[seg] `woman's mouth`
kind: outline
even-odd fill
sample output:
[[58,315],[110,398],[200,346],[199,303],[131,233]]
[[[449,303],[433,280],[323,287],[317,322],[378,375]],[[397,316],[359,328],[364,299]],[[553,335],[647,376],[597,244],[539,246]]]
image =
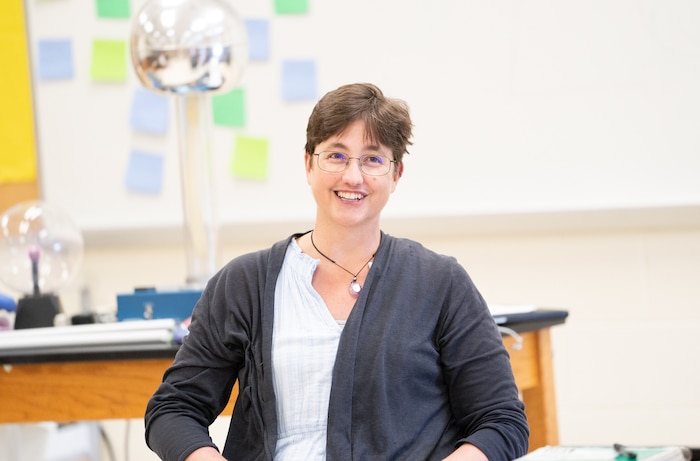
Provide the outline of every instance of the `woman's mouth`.
[[364,194],[353,192],[341,192],[339,191],[335,194],[340,198],[344,200],[357,201],[358,201],[364,198],[365,196]]

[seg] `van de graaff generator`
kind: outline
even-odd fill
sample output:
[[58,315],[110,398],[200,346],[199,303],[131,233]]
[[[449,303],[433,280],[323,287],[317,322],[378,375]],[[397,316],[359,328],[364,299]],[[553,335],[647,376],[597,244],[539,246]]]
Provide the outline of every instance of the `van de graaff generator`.
[[237,14],[225,0],[148,0],[133,18],[130,42],[132,62],[141,83],[148,89],[157,93],[174,95],[176,99],[179,149],[187,271],[186,284],[197,287],[202,287],[217,269],[217,226],[213,195],[213,178],[208,139],[210,119],[208,95],[212,93],[223,93],[232,89],[239,80],[247,59],[247,49],[245,27]]

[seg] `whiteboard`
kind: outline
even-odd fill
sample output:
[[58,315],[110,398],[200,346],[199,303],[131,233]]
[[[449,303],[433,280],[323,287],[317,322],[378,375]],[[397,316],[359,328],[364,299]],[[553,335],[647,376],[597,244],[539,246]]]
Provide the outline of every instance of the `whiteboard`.
[[[316,101],[286,102],[281,96],[280,67],[284,59],[312,59],[316,64],[318,96],[343,84],[362,80],[376,83],[389,96],[407,100],[415,123],[414,143],[405,159],[405,173],[384,214],[390,218],[415,219],[437,216],[499,215],[700,206],[700,1],[574,1],[356,0],[310,0],[308,14],[282,16],[274,14],[272,2],[230,2],[243,18],[270,20],[270,60],[248,64],[240,84],[247,94],[246,126],[236,129],[212,125],[210,138],[215,177],[215,207],[220,223],[251,225],[313,219],[315,208],[304,176],[303,161],[306,121]],[[26,0],[30,44],[35,58],[38,39],[70,38],[74,44],[75,77],[64,81],[42,81],[33,77],[42,197],[65,209],[84,231],[132,229],[180,226],[182,221],[179,172],[173,101],[168,132],[162,136],[136,134],[128,124],[132,94],[140,86],[132,70],[125,83],[93,82],[89,76],[91,41],[96,38],[129,39],[130,21],[97,19],[94,2]],[[158,195],[135,194],[123,186],[129,152],[135,148],[165,152],[163,186]],[[269,139],[269,170],[264,181],[235,178],[229,169],[235,137],[241,135]],[[134,13],[143,2],[132,0]]]

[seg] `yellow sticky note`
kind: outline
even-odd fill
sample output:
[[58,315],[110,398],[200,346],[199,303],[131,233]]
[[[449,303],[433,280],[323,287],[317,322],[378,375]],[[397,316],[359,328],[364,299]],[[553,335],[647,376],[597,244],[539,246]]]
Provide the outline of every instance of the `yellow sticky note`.
[[90,74],[93,80],[100,81],[122,82],[126,80],[127,74],[127,46],[125,41],[121,40],[117,40],[95,39],[93,42]]
[[234,151],[231,164],[231,171],[234,176],[250,179],[266,179],[268,172],[268,140],[263,138],[258,138],[242,136],[238,136],[235,142]]
[[0,16],[0,43],[3,43],[5,68],[0,74],[0,142],[0,183],[28,182],[36,180],[36,169],[34,128],[28,56],[22,2],[10,2],[3,6],[3,12]]

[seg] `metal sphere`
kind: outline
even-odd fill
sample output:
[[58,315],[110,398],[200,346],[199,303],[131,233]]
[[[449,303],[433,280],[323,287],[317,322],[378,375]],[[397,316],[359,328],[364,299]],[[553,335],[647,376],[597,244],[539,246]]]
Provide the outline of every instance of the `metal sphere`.
[[130,43],[132,62],[142,84],[147,88],[157,92],[182,94],[192,92],[224,92],[233,88],[238,81],[247,60],[247,43],[244,23],[225,0],[148,0],[133,19]]

